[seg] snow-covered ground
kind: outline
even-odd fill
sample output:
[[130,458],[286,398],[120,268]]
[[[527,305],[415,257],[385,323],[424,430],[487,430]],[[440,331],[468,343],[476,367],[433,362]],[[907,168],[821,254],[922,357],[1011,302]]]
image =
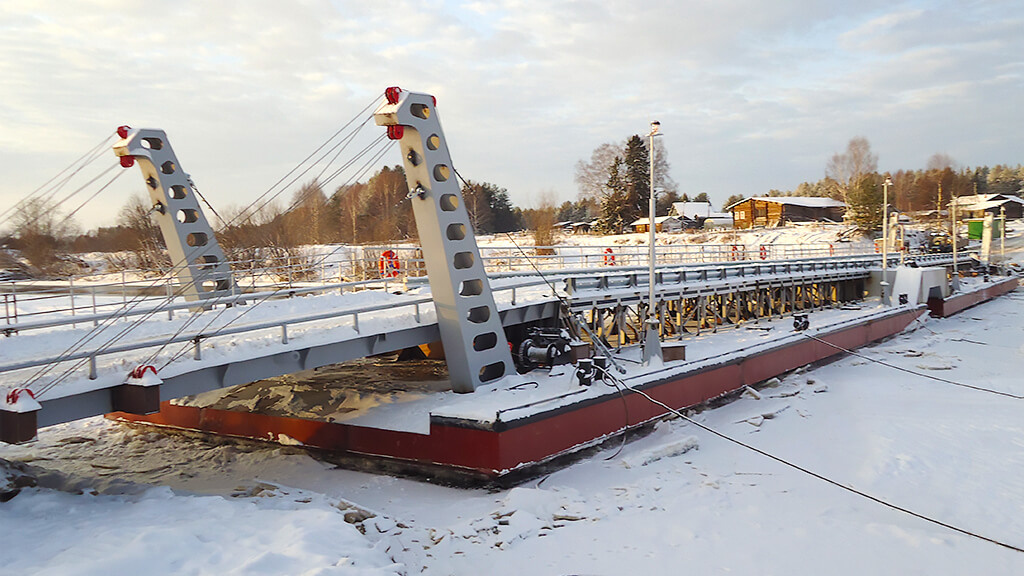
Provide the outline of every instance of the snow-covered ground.
[[[591,454],[575,464],[508,490],[466,489],[338,469],[291,448],[210,441],[125,429],[98,418],[42,430],[37,443],[0,448],[0,459],[24,461],[37,469],[46,488],[29,488],[0,506],[0,522],[6,541],[2,571],[9,573],[72,574],[126,573],[181,574],[631,574],[707,573],[776,574],[1024,574],[1024,555],[893,510],[816,480],[677,420],[662,423],[647,437]],[[1020,400],[971,390],[901,372],[857,357],[849,357],[823,367],[799,372],[728,405],[700,413],[696,418],[710,427],[907,509],[1018,547],[1024,547],[1024,427]],[[1024,294],[1020,290],[954,317],[912,325],[913,330],[862,353],[919,373],[1023,395],[1024,380],[1015,372],[1024,355]]]
[[[40,482],[0,504],[0,531],[5,537],[0,574],[600,574],[964,574],[1024,574],[1024,554],[908,515],[810,477],[679,420],[661,422],[649,435],[585,455],[580,461],[511,489],[467,489],[340,469],[296,448],[195,438],[127,428],[96,418],[42,429],[38,441],[22,446],[0,446],[0,459],[25,463]],[[898,506],[1018,548],[1024,548],[1024,400],[959,387],[850,356],[826,366],[798,371],[724,406],[694,416],[709,427]],[[914,372],[1024,396],[1024,380],[1016,372],[1024,355],[1024,291],[1020,290],[947,319],[913,323],[909,331],[860,353]]]

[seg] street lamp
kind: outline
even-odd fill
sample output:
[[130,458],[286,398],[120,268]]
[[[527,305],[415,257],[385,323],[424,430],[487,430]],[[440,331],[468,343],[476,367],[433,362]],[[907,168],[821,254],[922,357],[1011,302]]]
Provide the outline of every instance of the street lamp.
[[883,220],[882,225],[883,229],[882,260],[882,279],[880,284],[882,291],[882,300],[884,305],[891,305],[891,298],[889,292],[889,285],[887,273],[888,237],[889,218],[888,213],[888,187],[893,184],[891,178],[887,176],[883,184]]
[[883,184],[883,236],[882,259],[883,276],[887,268],[888,236],[889,221],[888,206],[888,189],[892,182],[891,178],[887,176]]
[[652,121],[650,125],[651,129],[648,135],[649,141],[650,172],[649,195],[649,303],[643,353],[643,364],[648,365],[656,356],[660,361],[662,357],[660,343],[659,324],[656,311],[655,294],[655,262],[656,200],[654,190],[654,167],[655,159],[654,138],[660,135],[660,122]]

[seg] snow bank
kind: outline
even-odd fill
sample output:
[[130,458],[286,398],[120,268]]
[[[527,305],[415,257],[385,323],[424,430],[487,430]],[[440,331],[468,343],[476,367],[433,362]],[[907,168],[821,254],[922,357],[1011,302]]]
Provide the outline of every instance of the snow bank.
[[78,495],[43,489],[30,489],[1,507],[6,548],[14,553],[5,554],[4,569],[7,573],[80,575],[109,574],[326,575],[330,574],[359,575],[401,574],[401,568],[368,542],[353,525],[346,523],[342,512],[312,499],[306,502],[286,496],[238,499],[215,496],[178,495],[163,486],[132,496]]

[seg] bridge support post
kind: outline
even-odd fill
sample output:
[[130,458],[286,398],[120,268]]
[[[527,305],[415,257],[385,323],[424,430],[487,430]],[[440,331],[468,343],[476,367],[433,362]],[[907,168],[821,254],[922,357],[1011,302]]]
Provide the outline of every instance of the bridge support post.
[[436,110],[436,102],[432,96],[389,88],[386,92],[387,101],[373,114],[377,125],[388,126],[388,137],[400,142],[410,197],[419,235],[453,390],[461,393],[472,392],[480,385],[495,381],[515,371],[507,341],[493,297]]
[[122,166],[127,168],[137,161],[142,172],[153,207],[151,215],[160,227],[172,262],[172,273],[178,277],[186,301],[198,301],[218,297],[233,295],[234,282],[229,265],[213,231],[199,205],[191,179],[182,169],[164,131],[152,129],[130,129],[122,127],[117,130],[122,139],[114,145],[114,153],[120,157]]

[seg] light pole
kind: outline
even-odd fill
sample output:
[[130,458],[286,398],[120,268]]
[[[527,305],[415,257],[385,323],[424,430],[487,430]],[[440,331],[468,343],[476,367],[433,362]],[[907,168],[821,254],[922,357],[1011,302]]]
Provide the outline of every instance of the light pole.
[[655,252],[656,212],[656,201],[654,189],[654,166],[655,160],[654,137],[659,136],[660,122],[652,121],[650,125],[651,129],[648,135],[649,141],[650,172],[649,193],[649,303],[644,342],[643,357],[643,363],[647,366],[656,356],[659,360],[663,357],[661,353],[659,324],[656,311],[655,294],[655,274],[656,256]]
[[1005,205],[1000,207],[1000,237],[1001,243],[1000,264],[1005,266],[1005,238],[1006,228]]
[[[957,199],[951,192],[950,199],[951,231],[953,266],[952,291],[959,292],[959,275],[957,257],[958,248],[957,243],[958,228],[957,223]],[[941,195],[941,182],[939,183],[940,197]]]
[[888,208],[888,189],[892,182],[891,178],[887,176],[883,184],[883,236],[882,259],[883,276],[887,268],[888,236],[889,221]]
[[883,184],[883,221],[882,225],[883,229],[882,260],[882,277],[880,285],[882,293],[882,304],[887,306],[891,304],[891,300],[889,292],[889,284],[887,274],[888,233],[889,218],[888,217],[888,188],[892,183],[891,178],[887,176]]

